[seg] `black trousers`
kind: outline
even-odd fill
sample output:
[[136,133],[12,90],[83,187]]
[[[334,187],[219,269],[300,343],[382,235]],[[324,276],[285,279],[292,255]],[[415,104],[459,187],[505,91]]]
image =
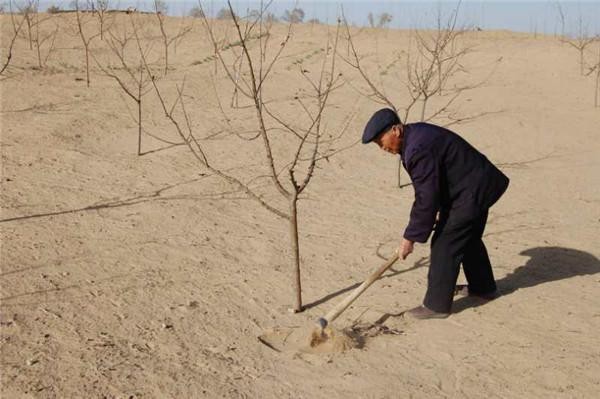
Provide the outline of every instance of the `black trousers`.
[[448,223],[447,219],[442,221],[436,229],[431,241],[431,256],[428,277],[428,287],[423,303],[428,308],[434,311],[447,313],[451,311],[454,293],[461,263],[468,283],[469,293],[482,294],[490,293],[496,290],[496,286],[488,254],[482,238],[488,215],[488,210],[476,217],[457,223]]

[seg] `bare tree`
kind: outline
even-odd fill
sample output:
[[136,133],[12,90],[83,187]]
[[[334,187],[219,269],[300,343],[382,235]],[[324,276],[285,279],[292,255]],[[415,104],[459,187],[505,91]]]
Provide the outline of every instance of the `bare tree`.
[[[41,17],[38,11],[39,5],[39,0],[26,0],[20,3],[15,2],[15,6],[24,21],[24,25],[27,27],[26,40],[28,41],[30,50],[35,50],[37,57],[39,69],[43,68],[54,49],[54,45],[59,28],[58,24],[54,20],[54,16],[50,14]],[[16,32],[17,28],[15,21],[15,15],[13,11],[13,2],[10,0],[9,5],[13,29],[16,34],[23,33],[19,23],[19,32]],[[45,29],[48,22],[54,22],[54,30],[49,30]]]
[[[228,8],[224,7],[219,10],[216,16],[216,19],[223,20],[233,19],[233,16]],[[203,12],[201,12],[199,17],[203,17],[204,16]],[[200,9],[201,11],[203,10],[201,9]]]
[[384,28],[388,26],[391,22],[393,17],[392,16],[392,15],[386,12],[385,12],[381,14],[380,13],[377,25],[378,28]]
[[375,22],[374,16],[372,12],[369,12],[368,17],[367,17],[369,25],[371,28],[375,28],[376,27]]
[[94,34],[90,34],[86,31],[86,27],[91,21],[92,16],[86,12],[84,13],[79,7],[79,0],[75,0],[74,4],[76,12],[76,20],[77,26],[75,27],[76,33],[81,40],[84,48],[85,61],[86,69],[86,81],[87,87],[90,87],[90,67],[89,63],[90,45],[93,40],[97,37],[100,36],[102,31]]
[[[345,132],[347,124],[342,125],[337,135],[328,136],[325,127],[325,115],[332,93],[340,87],[335,55],[339,36],[339,25],[334,35],[329,35],[316,77],[303,68],[300,72],[311,93],[304,96],[297,95],[287,101],[293,100],[304,113],[289,120],[280,114],[277,107],[271,107],[264,88],[273,78],[273,69],[291,38],[291,23],[284,38],[276,43],[263,39],[269,36],[265,19],[267,5],[262,7],[259,17],[255,20],[243,19],[236,16],[231,3],[227,3],[232,16],[231,23],[236,33],[238,46],[223,46],[213,25],[209,23],[205,13],[201,13],[209,40],[229,84],[236,87],[241,96],[249,102],[251,108],[234,108],[233,112],[245,114],[252,111],[253,116],[245,120],[254,122],[256,134],[249,138],[240,136],[238,132],[232,131],[240,140],[251,141],[258,140],[264,156],[265,173],[261,173],[247,182],[225,171],[214,162],[204,148],[202,140],[194,131],[191,115],[187,111],[185,97],[185,79],[177,88],[177,96],[169,106],[164,90],[153,78],[152,83],[165,115],[201,166],[228,182],[269,211],[288,222],[290,231],[292,264],[294,269],[295,300],[294,311],[303,310],[301,290],[299,237],[298,230],[298,202],[314,176],[316,165],[337,150],[331,144]],[[276,200],[267,199],[253,183],[266,174],[273,190],[287,205],[287,210]],[[273,141],[276,136],[284,140],[287,146],[274,146]],[[241,65],[237,62],[239,54],[246,60]],[[149,65],[143,56],[145,66],[150,75]],[[226,113],[217,97],[221,112]],[[258,38],[252,47],[251,38]],[[138,47],[142,48],[138,37]],[[296,144],[290,147],[289,141]],[[276,131],[282,133],[275,136]],[[279,156],[281,152],[288,154]]]
[[109,31],[109,36],[106,42],[112,54],[116,58],[118,65],[117,69],[105,65],[92,54],[92,56],[95,62],[105,75],[115,80],[126,95],[135,102],[137,110],[137,116],[132,116],[136,123],[138,129],[137,156],[145,155],[142,151],[143,117],[143,97],[148,93],[148,89],[151,79],[147,69],[144,65],[142,59],[150,50],[150,45],[144,48],[140,47],[139,51],[134,49],[135,54],[141,54],[138,58],[131,62],[126,55],[132,50],[128,50],[128,46],[134,38],[134,33],[136,28],[133,19],[133,14],[128,15],[132,26],[132,31],[127,29],[127,25],[123,26],[121,31],[114,29]]
[[[441,119],[446,127],[482,116],[484,113],[467,116],[459,116],[452,110],[452,106],[459,96],[468,90],[481,86],[486,80],[466,85],[449,84],[453,77],[464,70],[461,61],[470,49],[458,43],[460,36],[464,33],[464,29],[457,29],[456,25],[458,6],[444,24],[439,13],[437,28],[432,31],[424,32],[415,31],[415,49],[409,49],[405,62],[402,97],[406,99],[401,107],[397,107],[385,90],[385,85],[376,82],[363,65],[363,60],[356,49],[348,23],[344,19],[346,36],[351,52],[349,57],[340,56],[344,61],[358,72],[367,86],[366,90],[357,88],[346,78],[347,82],[363,95],[375,102],[390,107],[398,113],[403,109],[402,121],[408,120],[416,104],[421,104],[419,120],[427,122]],[[435,96],[439,98],[434,109],[428,109],[428,103]],[[401,164],[398,164],[398,187],[404,187],[401,182]]]
[[[32,14],[26,13],[26,21],[33,34],[30,38],[33,42],[35,48],[38,61],[38,65],[40,69],[45,67],[50,56],[54,52],[56,39],[59,31],[59,25],[55,20],[53,15],[47,15],[43,17],[36,11],[36,12]],[[54,27],[49,29],[44,29],[49,22],[54,22]],[[35,9],[37,11],[37,5]]]
[[13,33],[10,40],[6,53],[6,58],[2,64],[0,71],[0,75],[4,74],[11,62],[13,54],[13,48],[16,40],[22,27],[25,22],[25,18],[21,18],[19,22],[16,22],[15,16],[11,12],[11,21],[13,25]]
[[51,6],[47,7],[46,12],[50,14],[57,14],[61,12],[62,11],[60,7],[55,5],[49,5]]
[[194,18],[202,18],[203,15],[202,10],[198,7],[192,7],[189,12],[188,15]]
[[[34,22],[38,15],[39,0],[25,0],[21,3],[15,3],[18,10],[25,20],[27,28],[27,34],[29,45],[30,50],[33,50],[34,40],[34,30],[35,22]],[[12,15],[12,0],[10,0],[9,5]]]
[[300,8],[295,8],[292,10],[285,10],[285,11],[282,17],[283,20],[290,23],[302,23],[304,19],[305,15],[305,12]]
[[[588,76],[594,74],[595,78],[594,107],[600,107],[600,103],[599,99],[600,93],[600,45],[598,45],[598,57],[593,65],[589,69],[585,76]],[[600,35],[598,39],[600,43]]]
[[465,29],[457,28],[457,21],[461,0],[445,22],[442,19],[441,9],[438,9],[436,29],[423,33],[415,29],[417,54],[413,58],[407,57],[407,64],[409,92],[416,94],[415,100],[420,99],[422,105],[420,117],[421,121],[431,120],[435,116],[446,111],[447,107],[464,91],[475,87],[473,86],[463,86],[451,88],[449,102],[436,113],[426,118],[426,110],[429,99],[435,95],[443,96],[449,80],[459,72],[465,72],[461,62],[464,57],[471,49],[460,44],[459,37],[465,33]]
[[[446,126],[472,119],[472,117],[457,118],[451,111],[450,107],[462,93],[480,86],[486,81],[460,85],[454,84],[450,86],[450,82],[457,74],[467,72],[462,64],[464,58],[472,49],[460,43],[460,38],[467,30],[456,27],[458,11],[458,6],[444,23],[442,16],[438,14],[436,29],[424,32],[413,31],[415,48],[409,48],[405,59],[403,72],[404,76],[403,82],[405,89],[403,97],[408,99],[402,108],[404,121],[410,118],[411,112],[416,104],[421,103],[421,109],[419,115],[419,121],[430,121],[444,117],[450,120],[444,125]],[[361,57],[356,49],[348,23],[345,21],[345,39],[349,41],[350,57],[340,57],[350,66],[357,70],[368,87],[367,92],[359,91],[370,99],[399,111],[386,93],[382,84],[377,84],[364,67]],[[427,106],[430,99],[437,95],[442,99],[435,108],[429,112]]]
[[95,5],[94,10],[99,22],[100,38],[104,42],[104,35],[106,27],[110,20],[110,13],[108,12],[110,7],[110,0],[95,0]]
[[588,34],[587,29],[583,23],[581,14],[578,19],[578,25],[577,32],[574,38],[565,37],[561,38],[561,41],[569,45],[575,49],[579,52],[579,57],[580,73],[583,77],[585,65],[584,54],[587,47],[594,42],[597,38]]
[[556,4],[557,9],[559,16],[561,28],[560,33],[560,37],[563,38],[564,38],[565,34],[565,16],[561,5],[559,1],[557,1]]
[[[168,72],[169,62],[169,48],[173,43],[177,43],[179,41],[187,34],[192,30],[192,26],[187,26],[181,25],[179,31],[174,35],[170,37],[167,33],[164,22],[165,22],[166,7],[165,3],[159,0],[154,0],[154,13],[157,19],[159,26],[161,34],[163,46],[164,56],[164,75],[166,76]],[[186,21],[183,18],[182,21]]]
[[165,0],[153,0],[153,4],[154,12],[156,13],[167,14],[168,10],[168,6]]

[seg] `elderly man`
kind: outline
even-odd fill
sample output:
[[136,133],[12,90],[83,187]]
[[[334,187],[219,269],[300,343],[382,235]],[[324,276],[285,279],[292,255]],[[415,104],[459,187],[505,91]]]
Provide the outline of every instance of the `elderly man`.
[[493,299],[497,292],[491,265],[482,237],[487,220],[488,210],[502,195],[508,187],[509,179],[483,155],[458,135],[446,129],[427,123],[402,124],[395,111],[386,108],[376,112],[367,123],[362,138],[364,144],[374,142],[386,152],[400,155],[403,166],[411,178],[416,196],[410,214],[410,219],[398,251],[403,260],[411,253],[415,242],[425,243],[434,229],[435,231],[431,240],[431,255],[427,291],[422,305],[406,312],[405,316],[418,319],[439,318],[447,317],[450,313],[461,262],[468,286],[462,288],[461,293],[487,299]]

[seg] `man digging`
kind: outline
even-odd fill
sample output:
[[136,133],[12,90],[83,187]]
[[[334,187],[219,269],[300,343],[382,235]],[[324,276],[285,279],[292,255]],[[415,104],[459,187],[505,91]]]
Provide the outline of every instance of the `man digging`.
[[411,253],[415,242],[425,243],[433,230],[427,291],[422,305],[407,311],[404,316],[417,319],[444,318],[450,314],[458,276],[461,263],[468,285],[459,289],[459,293],[489,300],[497,297],[497,289],[487,251],[482,239],[489,209],[502,195],[508,187],[509,179],[484,156],[458,135],[446,129],[427,123],[402,124],[395,111],[386,108],[375,112],[366,125],[362,138],[364,144],[375,142],[383,151],[400,155],[403,166],[411,178],[415,193],[415,199],[411,209],[409,222],[398,250],[401,258],[405,259]]

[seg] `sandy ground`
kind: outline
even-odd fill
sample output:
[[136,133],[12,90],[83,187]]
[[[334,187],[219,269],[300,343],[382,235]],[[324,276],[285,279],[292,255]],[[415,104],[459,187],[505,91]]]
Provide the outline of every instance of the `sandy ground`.
[[[509,191],[492,210],[485,236],[502,296],[488,304],[458,297],[449,319],[409,323],[396,315],[420,303],[426,285],[428,246],[420,244],[408,260],[398,263],[334,323],[339,328],[362,327],[363,347],[341,353],[309,354],[293,351],[275,352],[256,338],[272,328],[302,328],[311,325],[384,261],[376,253],[391,254],[401,237],[412,200],[412,188],[396,188],[396,159],[370,146],[356,145],[320,165],[300,204],[300,238],[306,311],[295,315],[287,312],[293,301],[288,225],[202,168],[184,146],[169,147],[145,134],[142,150],[155,152],[136,157],[137,127],[130,115],[136,108],[114,82],[93,65],[91,88],[86,88],[82,44],[66,29],[74,20],[63,16],[57,46],[45,69],[35,69],[37,61],[24,38],[18,40],[9,79],[0,82],[2,98],[1,264],[0,285],[1,382],[3,398],[165,398],[169,397],[316,398],[323,397],[414,398],[596,398],[600,390],[600,246],[600,108],[593,108],[593,80],[579,75],[576,52],[552,38],[502,32],[473,32],[464,37],[473,50],[463,63],[470,73],[460,78],[487,82],[456,101],[460,115],[486,114],[452,128],[491,158],[512,179]],[[203,136],[223,125],[209,80],[213,63],[198,63],[211,53],[199,22],[171,54],[171,71],[160,82],[173,100],[173,87],[186,76],[187,102],[197,135]],[[302,58],[307,69],[318,68],[318,56],[307,57],[325,44],[326,27],[296,28],[293,41],[276,67],[266,93],[280,101],[272,107],[291,120],[300,112],[291,98],[296,87],[307,87],[293,63]],[[213,162],[244,180],[266,172],[262,143],[218,134],[204,143]],[[340,147],[354,143],[376,105],[346,85],[333,96],[326,123],[334,128],[354,113]],[[387,65],[408,46],[408,32],[361,31],[355,41],[372,73],[376,64]],[[175,143],[178,139],[150,92],[144,115],[146,131]],[[232,124],[238,131],[256,128],[252,113],[232,113]],[[383,80],[394,101],[406,101],[394,88],[403,85],[391,72]],[[356,72],[339,62],[346,78],[356,86],[365,87]],[[231,94],[221,73],[216,87],[226,105]],[[285,153],[288,142],[273,132],[277,155]],[[98,58],[109,57],[98,38],[92,43]],[[11,28],[2,15],[3,49]],[[268,200],[285,210],[276,193],[266,191]],[[368,328],[383,318],[378,334]],[[273,34],[283,38],[284,27],[278,25]],[[169,20],[169,28],[176,31],[179,20]]]

